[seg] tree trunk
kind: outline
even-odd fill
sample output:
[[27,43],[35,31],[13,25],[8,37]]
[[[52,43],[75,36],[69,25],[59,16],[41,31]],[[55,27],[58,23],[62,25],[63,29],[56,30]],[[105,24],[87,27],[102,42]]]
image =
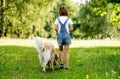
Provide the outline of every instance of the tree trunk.
[[0,20],[1,18],[0,29],[0,37],[4,37],[5,29],[5,13],[4,15],[5,9],[5,0],[1,0],[1,7],[0,5],[1,9],[1,16]]

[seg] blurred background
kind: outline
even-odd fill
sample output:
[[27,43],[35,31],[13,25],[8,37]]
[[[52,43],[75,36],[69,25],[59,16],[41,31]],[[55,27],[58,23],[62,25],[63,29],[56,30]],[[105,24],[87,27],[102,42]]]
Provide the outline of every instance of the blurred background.
[[69,15],[69,16],[72,20],[74,24],[74,31],[72,31],[71,36],[72,38],[77,39],[107,39],[105,38],[112,39],[120,39],[120,0],[0,0],[0,38],[4,37],[11,38],[31,38],[31,39],[36,36],[39,36],[45,38],[56,38],[56,33],[54,30],[54,24],[55,20],[59,15],[59,7],[62,5],[66,5],[68,9]]

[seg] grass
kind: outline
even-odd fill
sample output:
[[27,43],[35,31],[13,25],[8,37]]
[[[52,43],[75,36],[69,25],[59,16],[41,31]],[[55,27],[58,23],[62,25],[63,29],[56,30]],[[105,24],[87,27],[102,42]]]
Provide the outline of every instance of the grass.
[[120,47],[100,47],[80,48],[71,48],[70,51],[70,66],[71,68],[69,70],[63,69],[60,70],[57,65],[54,71],[52,71],[48,69],[46,73],[43,73],[41,70],[41,66],[40,66],[38,58],[36,49],[33,47],[14,46],[0,46],[0,79],[120,79]]

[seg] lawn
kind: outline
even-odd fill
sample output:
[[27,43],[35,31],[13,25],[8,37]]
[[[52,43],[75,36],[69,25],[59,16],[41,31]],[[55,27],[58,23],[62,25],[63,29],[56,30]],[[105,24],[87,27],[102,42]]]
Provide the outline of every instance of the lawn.
[[[72,67],[68,70],[64,69],[59,69],[59,67],[55,65],[55,69],[56,70],[52,71],[47,68],[47,72],[45,73],[42,72],[41,69],[38,58],[36,49],[33,47],[15,46],[0,46],[0,79],[120,79],[120,47],[92,47],[86,48],[82,47],[78,48],[71,48],[70,51],[70,67]],[[58,49],[57,50],[58,52]]]

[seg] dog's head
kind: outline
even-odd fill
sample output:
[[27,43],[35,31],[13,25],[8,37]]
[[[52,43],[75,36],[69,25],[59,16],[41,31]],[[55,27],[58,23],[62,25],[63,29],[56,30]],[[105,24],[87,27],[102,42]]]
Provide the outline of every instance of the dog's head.
[[53,64],[55,65],[59,64],[57,62],[58,58],[59,58],[57,53],[55,53],[54,62]]

